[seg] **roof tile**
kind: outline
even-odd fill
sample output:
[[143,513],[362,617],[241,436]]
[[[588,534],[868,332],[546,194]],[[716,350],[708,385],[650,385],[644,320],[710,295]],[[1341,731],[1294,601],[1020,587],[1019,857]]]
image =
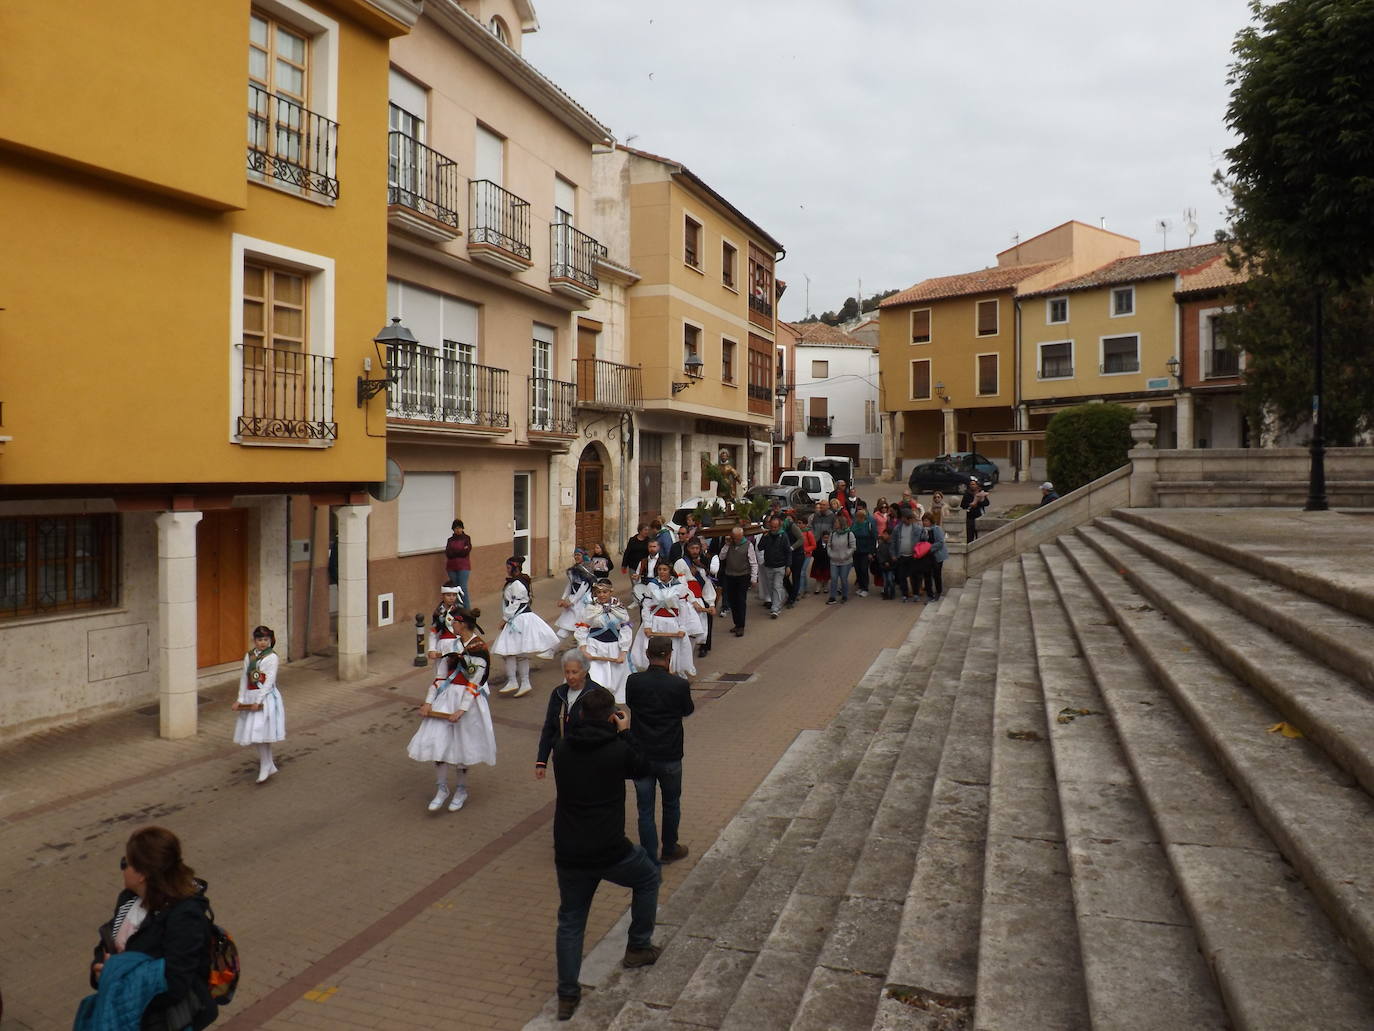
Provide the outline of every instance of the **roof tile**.
[[1014,288],[1021,281],[1057,263],[1052,261],[1026,265],[993,267],[961,274],[927,279],[880,302],[879,308],[894,307],[920,301],[931,301],[975,294],[1000,292]]
[[1225,252],[1225,244],[1210,243],[1203,245],[1119,258],[1085,274],[1024,295],[1028,297],[1036,297],[1171,276],[1207,263]]

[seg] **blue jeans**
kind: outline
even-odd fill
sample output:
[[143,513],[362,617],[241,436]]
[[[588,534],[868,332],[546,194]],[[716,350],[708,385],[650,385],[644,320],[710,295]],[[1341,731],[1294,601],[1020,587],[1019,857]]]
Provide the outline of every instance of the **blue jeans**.
[[850,563],[832,563],[832,577],[829,592],[829,599],[835,599],[838,588],[843,598],[847,599],[849,591],[849,574],[854,565]]
[[468,594],[468,582],[471,570],[447,571],[447,586],[458,586],[462,592],[460,602],[465,607],[472,606],[472,600]]
[[640,843],[651,859],[658,863],[660,855],[659,839],[655,818],[655,787],[661,787],[663,819],[662,852],[669,852],[677,847],[680,821],[680,801],[682,782],[682,760],[661,761],[649,760],[652,775],[634,780],[638,811],[638,828]]
[[579,979],[586,922],[599,881],[606,880],[632,890],[631,921],[628,936],[628,948],[639,949],[650,947],[655,922],[660,874],[659,868],[639,846],[634,846],[625,858],[614,864],[599,868],[578,868],[556,865],[560,898],[555,945],[558,977],[557,993],[560,998],[580,998],[581,988]]

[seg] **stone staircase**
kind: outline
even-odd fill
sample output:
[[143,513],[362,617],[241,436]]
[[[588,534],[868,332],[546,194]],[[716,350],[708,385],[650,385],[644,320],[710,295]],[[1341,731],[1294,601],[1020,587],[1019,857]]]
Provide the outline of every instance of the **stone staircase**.
[[917,1029],[1374,1029],[1374,547],[1355,533],[1371,521],[1332,513],[1305,522],[1285,513],[1121,510],[990,570],[926,609],[901,648],[882,652],[829,728],[802,735],[661,910],[657,938],[667,947],[655,968],[620,970],[625,927],[616,927],[588,960],[583,1004],[570,1024],[555,1025],[552,1001],[530,1027],[842,1031]]

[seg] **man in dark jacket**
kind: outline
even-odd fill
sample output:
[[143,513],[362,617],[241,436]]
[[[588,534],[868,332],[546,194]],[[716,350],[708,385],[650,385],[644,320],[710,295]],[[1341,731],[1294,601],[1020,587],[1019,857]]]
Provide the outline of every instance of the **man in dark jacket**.
[[581,714],[554,748],[554,773],[557,789],[554,828],[555,861],[560,897],[556,937],[558,1020],[570,1020],[581,998],[580,971],[586,921],[596,890],[603,879],[633,891],[627,949],[621,964],[628,968],[654,964],[661,950],[652,944],[660,877],[659,868],[640,847],[625,838],[625,780],[644,776],[650,769],[629,738],[630,714],[616,710],[613,695],[603,687],[588,687],[581,699]]
[[784,576],[790,565],[792,542],[782,525],[782,518],[774,514],[767,521],[768,532],[761,537],[758,549],[762,560],[766,599],[769,605],[771,618],[777,619],[786,599]]
[[648,542],[650,538],[650,526],[647,522],[639,525],[637,533],[629,539],[622,555],[621,569],[622,573],[634,577],[638,568],[648,554]]
[[688,855],[688,847],[678,842],[684,739],[682,720],[694,712],[689,681],[669,672],[673,646],[670,638],[654,637],[647,644],[649,669],[629,675],[626,688],[626,700],[634,719],[631,737],[649,765],[649,774],[635,780],[640,843],[651,858],[659,858],[659,837],[655,819],[655,787],[662,790],[663,829],[661,863],[670,863]]
[[544,779],[549,758],[558,739],[565,735],[569,726],[581,717],[580,702],[588,689],[600,687],[588,677],[589,662],[579,649],[573,648],[564,652],[561,660],[565,681],[551,692],[541,733],[535,766],[536,779]]

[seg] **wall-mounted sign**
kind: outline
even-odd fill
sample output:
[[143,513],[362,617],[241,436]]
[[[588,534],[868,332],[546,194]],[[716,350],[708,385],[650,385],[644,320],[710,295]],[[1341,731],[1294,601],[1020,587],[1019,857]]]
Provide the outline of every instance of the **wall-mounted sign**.
[[1146,388],[1150,390],[1167,390],[1170,386],[1170,379],[1166,377],[1162,378],[1155,378],[1146,380]]

